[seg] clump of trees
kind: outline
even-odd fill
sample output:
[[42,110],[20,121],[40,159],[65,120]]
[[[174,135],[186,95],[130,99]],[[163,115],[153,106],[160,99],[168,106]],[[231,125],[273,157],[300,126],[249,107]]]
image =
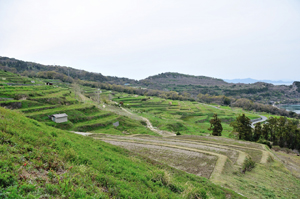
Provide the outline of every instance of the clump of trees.
[[207,94],[201,94],[201,93],[197,95],[198,100],[202,102],[209,103],[216,103],[222,105],[230,105],[232,101],[233,103],[235,100],[235,99],[231,97],[227,97],[223,95],[214,96]]
[[215,115],[214,113],[213,117],[214,118],[210,120],[210,124],[211,124],[210,128],[208,130],[212,131],[212,135],[217,136],[221,136],[221,132],[223,131],[223,127],[222,126],[220,118],[219,120],[216,113]]
[[227,97],[223,95],[219,95],[215,96],[216,95],[202,94],[198,94],[197,98],[199,102],[210,103],[214,103],[222,105],[228,105],[232,107],[237,107],[242,108],[245,110],[252,111],[252,110],[260,112],[265,112],[277,115],[279,115],[294,118],[299,118],[300,120],[300,115],[295,113],[296,112],[289,111],[283,110],[285,109],[280,109],[271,105],[267,104],[257,103],[259,102],[254,102],[248,99],[244,98],[236,99],[232,97]]
[[285,117],[275,118],[271,117],[267,120],[265,124],[257,123],[254,129],[251,128],[251,120],[243,114],[237,117],[235,121],[230,124],[233,128],[235,132],[238,132],[238,138],[244,140],[253,141],[266,144],[270,146],[270,141],[274,145],[278,145],[281,147],[285,147],[293,150],[294,149],[300,150],[300,137],[299,120],[292,119],[288,119]]
[[271,105],[268,105],[251,101],[251,100],[243,98],[239,99],[238,99],[233,103],[230,105],[233,107],[238,107],[242,108],[246,110],[254,110],[260,112],[265,112],[278,115],[291,117],[292,118],[300,118],[300,115],[297,114],[293,112],[284,110],[285,109],[280,109]]
[[241,139],[246,140],[250,140],[252,139],[252,135],[251,120],[243,114],[239,116],[238,116],[235,121],[234,121],[229,125],[233,127],[234,131],[238,132],[238,138]]

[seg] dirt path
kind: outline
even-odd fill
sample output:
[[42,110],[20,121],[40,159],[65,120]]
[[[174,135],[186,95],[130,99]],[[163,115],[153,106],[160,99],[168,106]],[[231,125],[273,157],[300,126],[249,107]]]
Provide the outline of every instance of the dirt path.
[[180,146],[173,145],[167,144],[161,144],[149,142],[145,142],[129,140],[123,140],[108,138],[95,138],[93,139],[98,139],[104,141],[110,141],[127,142],[136,143],[152,145],[158,146],[162,146],[167,147],[181,149],[196,152],[210,155],[217,156],[218,158],[217,162],[211,175],[210,178],[213,181],[217,181],[218,178],[221,174],[225,166],[226,161],[228,160],[230,161],[227,157],[227,156],[212,152],[196,149]]
[[[142,120],[146,122],[147,126],[147,128],[148,128],[152,131],[158,134],[164,136],[162,137],[176,136],[176,134],[171,132],[165,131],[160,130],[153,127],[151,123],[148,119],[141,116],[140,116]],[[121,108],[121,109],[129,114],[133,115],[133,113],[129,112],[129,111],[122,107]]]
[[81,135],[86,136],[92,135],[94,133],[82,132],[78,132],[70,131],[73,133]]

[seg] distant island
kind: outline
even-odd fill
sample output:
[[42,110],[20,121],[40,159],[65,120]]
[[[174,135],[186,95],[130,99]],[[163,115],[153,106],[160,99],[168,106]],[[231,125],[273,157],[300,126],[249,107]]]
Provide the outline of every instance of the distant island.
[[294,81],[292,80],[259,80],[250,78],[246,78],[244,79],[224,79],[225,82],[232,83],[246,83],[244,84],[251,83],[261,82],[270,83],[276,85],[292,85]]

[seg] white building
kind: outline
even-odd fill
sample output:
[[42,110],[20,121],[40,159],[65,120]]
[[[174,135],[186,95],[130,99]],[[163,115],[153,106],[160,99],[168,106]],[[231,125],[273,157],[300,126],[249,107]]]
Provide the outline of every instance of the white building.
[[68,121],[67,117],[69,116],[65,113],[61,113],[63,114],[57,114],[51,115],[51,119],[55,122],[58,123],[67,122]]

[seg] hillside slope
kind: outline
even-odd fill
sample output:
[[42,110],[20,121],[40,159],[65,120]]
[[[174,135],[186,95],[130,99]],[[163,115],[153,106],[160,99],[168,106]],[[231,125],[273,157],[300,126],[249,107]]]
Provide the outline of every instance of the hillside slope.
[[19,60],[14,58],[2,57],[0,55],[0,69],[6,70],[10,70],[15,73],[17,72],[19,73],[23,73],[23,75],[36,76],[38,72],[53,71],[73,78],[74,79],[78,78],[79,79],[83,80],[96,81],[112,83],[117,84],[121,84],[129,83],[133,84],[137,81],[127,78],[121,78],[109,76],[105,76],[100,73],[89,72],[87,71],[76,69],[71,67],[55,65],[45,65],[37,63]]
[[[197,102],[173,100],[168,100],[156,97],[148,97],[107,90],[101,90],[101,97],[96,94],[100,89],[77,85],[80,89],[71,89],[68,84],[55,80],[54,86],[28,84],[22,85],[8,85],[0,80],[0,94],[10,99],[1,102],[0,106],[17,109],[15,113],[6,109],[0,109],[0,150],[1,168],[0,182],[3,187],[0,191],[8,198],[29,197],[60,198],[127,198],[207,198],[239,197],[231,192],[215,186],[205,179],[196,176],[208,178],[212,182],[242,194],[250,198],[270,197],[298,198],[300,181],[289,172],[280,161],[271,154],[268,149],[260,144],[221,137],[208,136],[209,120],[216,112],[223,123],[223,136],[230,136],[232,128],[228,125],[238,114],[245,112],[240,109],[232,109],[228,107],[218,107]],[[149,131],[145,123],[122,114],[119,106],[114,106],[121,102],[126,109],[137,117],[145,117],[154,125],[156,130],[171,131],[182,135],[162,138]],[[245,174],[240,173],[241,167],[248,155],[258,164],[255,169]],[[69,115],[68,122],[57,124],[50,120],[47,116],[59,112],[65,112]],[[95,140],[55,128],[71,130],[90,131]],[[285,160],[287,167],[297,174],[299,170],[289,159]],[[258,118],[255,113],[245,113],[251,118]],[[14,77],[18,81],[19,76],[4,72],[9,77]],[[120,122],[117,128],[111,124],[116,121]],[[121,146],[129,151],[117,147],[113,147],[109,144]],[[171,167],[187,172],[183,173]],[[111,113],[110,107],[115,109]],[[49,81],[42,79],[36,81]],[[100,142],[99,139],[109,143]]]
[[220,79],[210,77],[200,76],[195,76],[169,72],[167,73],[162,73],[157,75],[151,76],[143,80],[140,80],[139,83],[146,87],[150,89],[166,90],[171,91],[176,91],[182,94],[186,92],[195,97],[199,94],[204,94],[220,96],[220,95],[224,95],[228,97],[241,98],[245,98],[249,99],[253,101],[264,103],[275,102],[290,103],[294,103],[299,102],[300,93],[299,90],[293,89],[293,86],[279,85],[275,85],[267,83],[262,82],[258,82],[249,84],[237,83],[228,83]]
[[7,198],[109,198],[207,198],[207,196],[215,198],[241,198],[243,197],[227,189],[214,185],[206,179],[189,174],[141,157],[121,148],[99,141],[86,137],[50,127],[31,119],[27,118],[20,113],[5,109],[0,107],[0,144],[0,198]]

